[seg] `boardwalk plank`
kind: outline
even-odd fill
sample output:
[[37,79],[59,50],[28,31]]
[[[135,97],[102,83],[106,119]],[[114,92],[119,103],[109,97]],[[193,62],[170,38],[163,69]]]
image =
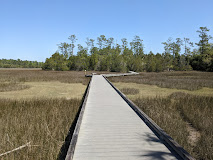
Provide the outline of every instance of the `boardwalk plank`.
[[150,129],[142,120],[121,97],[101,75],[94,75],[91,80],[91,84],[81,125],[76,145],[73,159],[76,160],[118,160],[156,159],[178,159],[161,141]]

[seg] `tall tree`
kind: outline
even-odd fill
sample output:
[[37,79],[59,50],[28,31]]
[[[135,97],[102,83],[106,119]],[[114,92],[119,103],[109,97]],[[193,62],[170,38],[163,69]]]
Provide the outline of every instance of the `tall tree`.
[[131,49],[132,49],[135,55],[138,55],[143,56],[144,53],[143,48],[143,42],[142,44],[143,40],[141,39],[140,38],[140,37],[136,35],[133,40],[134,41],[130,42]]
[[184,53],[185,55],[189,55],[190,53],[190,47],[193,47],[194,46],[192,41],[191,43],[189,38],[185,38],[184,36],[184,46],[185,52]]
[[206,27],[200,27],[200,30],[196,31],[199,33],[200,41],[195,45],[199,46],[199,53],[201,54],[197,54],[193,55],[193,56],[190,63],[193,69],[198,70],[208,71],[212,71],[213,61],[213,52],[211,48],[211,44],[209,42],[210,39],[212,39],[212,36],[208,35],[209,29]]
[[[87,38],[87,40],[86,40],[88,55],[90,53],[91,56],[94,52],[94,41],[96,40]],[[89,49],[90,47],[90,51]],[[96,49],[97,49],[97,48],[96,47]]]
[[89,61],[89,68],[92,70],[97,70],[98,68],[99,57],[98,56],[98,48],[97,47],[93,47],[91,50],[91,53]]
[[58,53],[60,52],[55,52],[51,57],[46,59],[46,61],[43,66],[42,68],[45,69],[50,70],[54,70],[61,71],[68,70],[68,69],[67,65],[66,60],[63,54]]
[[82,46],[83,45],[78,44],[78,50],[77,55],[78,59],[77,60],[78,64],[77,62],[77,69],[80,70],[85,70],[85,69],[87,70],[89,66],[89,61],[87,53],[87,49]]
[[108,46],[111,50],[112,46],[113,42],[114,44],[114,38],[110,37],[111,38],[107,39],[107,48]]
[[120,56],[121,50],[120,45],[117,45],[116,48],[115,47],[112,51],[112,55],[110,56],[112,56],[111,60],[110,71],[116,72],[120,72],[122,69],[122,61],[121,54]]
[[64,42],[62,43],[61,43],[58,45],[60,50],[63,55],[65,59],[68,59],[69,54],[69,50],[71,45],[65,42]]
[[174,58],[179,54],[180,54],[181,48],[182,44],[183,45],[182,41],[183,42],[180,38],[176,38],[176,41],[172,41],[174,40],[170,37],[166,42],[162,42],[163,46],[164,44],[165,53],[167,53],[172,54]]
[[161,44],[164,44],[165,54],[165,55],[170,54],[172,54],[173,58],[172,63],[172,67],[173,69],[178,70],[178,69],[180,65],[180,56],[181,46],[183,45],[183,41],[179,38],[176,38],[176,41],[173,41],[172,38],[170,38],[166,41],[168,42],[164,42]]
[[128,45],[127,39],[125,38],[123,38],[121,39],[122,43],[122,49],[126,48]]
[[71,46],[71,51],[69,56],[73,55],[74,53],[74,49],[75,45],[74,44],[77,40],[76,36],[75,35],[71,35],[71,37],[70,35],[68,39],[72,42],[71,43],[70,48]]
[[145,67],[147,72],[154,72],[156,69],[155,56],[151,50],[149,53],[149,55],[148,53],[146,60],[147,58],[146,66]]
[[106,42],[107,40],[105,36],[103,35],[99,35],[101,36],[97,38],[98,43],[97,44],[99,45],[99,49],[101,49],[105,47],[106,46]]
[[212,39],[212,36],[208,35],[208,33],[210,30],[206,27],[200,27],[200,30],[197,30],[198,34],[199,32],[199,37],[202,39],[199,41],[200,42],[195,44],[198,45],[200,47],[199,50],[201,54],[202,55],[207,53],[207,51],[209,48],[210,47],[209,40]]
[[[192,53],[191,50],[190,46],[191,47],[195,47],[193,46],[193,42],[192,41],[191,43],[189,38],[185,38],[184,36],[184,43],[185,47],[184,45],[185,52],[184,52],[186,63],[187,61],[187,68],[185,69],[190,70],[191,68],[191,67],[189,63],[190,63],[190,58],[192,57],[190,57]],[[183,62],[183,57],[182,60]]]

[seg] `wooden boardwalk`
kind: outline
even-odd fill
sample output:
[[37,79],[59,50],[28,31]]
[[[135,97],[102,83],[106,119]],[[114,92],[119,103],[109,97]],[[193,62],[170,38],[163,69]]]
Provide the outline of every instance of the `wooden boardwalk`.
[[154,159],[164,160],[169,159],[179,159],[177,155],[169,150],[161,141],[150,129],[143,121],[132,109],[114,89],[105,79],[102,75],[94,75],[92,78],[84,112],[78,135],[77,142],[75,147],[73,159],[76,160],[132,160],[147,159],[145,160]]
[[122,73],[108,74],[101,74],[105,77],[112,77],[125,76],[138,75],[139,73],[131,71],[128,72],[130,73]]

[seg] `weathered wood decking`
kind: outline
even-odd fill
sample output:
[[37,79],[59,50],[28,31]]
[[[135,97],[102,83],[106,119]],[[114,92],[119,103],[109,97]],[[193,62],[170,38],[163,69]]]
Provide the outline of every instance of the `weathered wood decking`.
[[104,78],[102,75],[94,75],[92,78],[84,112],[78,135],[77,142],[75,147],[73,159],[76,160],[125,160],[154,159],[158,159],[162,160],[167,159],[178,159],[177,155],[169,150],[161,141],[150,129],[144,122],[132,109],[124,100]]
[[[129,73],[116,73],[112,74],[114,73],[108,74],[100,74],[103,75],[105,77],[112,77],[125,76],[138,75],[139,73],[131,71],[127,72]],[[89,75],[85,75],[85,77],[92,77],[92,75],[96,75],[96,73],[93,73]]]
[[125,76],[138,75],[139,73],[131,71],[128,72],[130,73],[122,73],[108,74],[101,74],[105,77],[112,77]]

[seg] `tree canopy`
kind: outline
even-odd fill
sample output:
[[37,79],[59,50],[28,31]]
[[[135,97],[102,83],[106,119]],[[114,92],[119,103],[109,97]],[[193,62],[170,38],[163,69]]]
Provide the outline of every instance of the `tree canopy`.
[[0,68],[40,68],[44,65],[43,64],[42,62],[33,61],[29,61],[25,60],[25,61],[18,59],[19,60],[7,59],[0,59]]
[[[159,72],[167,70],[192,70],[213,71],[213,44],[208,42],[213,38],[208,34],[209,30],[207,27],[200,27],[200,29],[196,32],[199,33],[200,40],[198,43],[194,43],[199,47],[192,51],[193,44],[188,37],[182,38],[170,38],[165,42],[161,42],[164,46],[164,53],[154,53],[151,51],[147,54],[144,53],[144,47],[143,40],[138,35],[134,36],[133,40],[129,42],[125,37],[121,39],[122,44],[117,44],[112,36],[108,38],[104,35],[101,35],[98,37],[96,43],[94,39],[86,38],[86,48],[80,44],[74,45],[77,39],[75,35],[71,35],[68,39],[72,42],[68,43],[64,42],[59,44],[59,50],[54,53],[50,58],[47,58],[42,68],[45,70],[87,70],[110,71],[114,71],[118,72],[131,70],[136,71]],[[77,54],[74,55],[73,49],[77,46],[78,49]]]

